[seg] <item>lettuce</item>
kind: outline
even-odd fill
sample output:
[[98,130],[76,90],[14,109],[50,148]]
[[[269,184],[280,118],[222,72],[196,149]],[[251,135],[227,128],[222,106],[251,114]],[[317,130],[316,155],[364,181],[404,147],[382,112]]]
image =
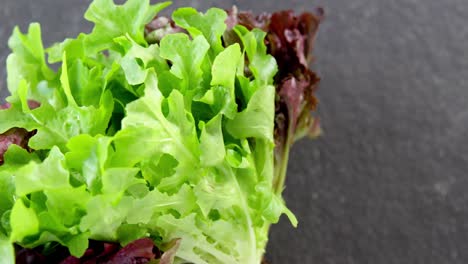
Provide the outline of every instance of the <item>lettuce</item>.
[[[180,29],[161,34],[156,43],[146,36],[145,26],[169,3],[151,5],[149,0],[128,0],[124,5],[117,5],[111,0],[94,0],[84,16],[95,25],[93,31],[43,49],[39,24],[32,24],[26,34],[16,28],[9,42],[12,52],[7,61],[9,98],[7,106],[0,108],[0,161],[5,162],[0,168],[0,241],[1,263],[14,263],[13,243],[25,248],[43,247],[46,251],[58,245],[65,246],[73,257],[83,256],[94,240],[127,245],[113,258],[124,259],[140,244],[144,243],[144,256],[155,258],[147,241],[139,239],[149,238],[159,248],[168,250],[161,256],[160,263],[260,263],[267,243],[269,226],[277,222],[282,214],[286,214],[295,227],[298,221],[285,205],[276,179],[275,132],[277,94],[274,77],[278,74],[277,61],[267,51],[265,41],[266,33],[259,29],[250,30],[241,25],[227,28],[228,13],[214,7],[203,14],[191,8],[181,8],[173,13],[173,24]],[[238,41],[227,43],[225,33],[231,29]],[[55,72],[46,61],[59,64]]]

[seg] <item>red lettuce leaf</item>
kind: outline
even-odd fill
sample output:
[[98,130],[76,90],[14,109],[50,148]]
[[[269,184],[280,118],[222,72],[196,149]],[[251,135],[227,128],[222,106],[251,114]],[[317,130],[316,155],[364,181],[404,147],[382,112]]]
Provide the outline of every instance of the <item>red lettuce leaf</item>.
[[[305,136],[315,137],[320,134],[319,120],[310,114],[316,109],[319,100],[314,96],[321,78],[309,67],[313,59],[312,52],[319,25],[323,18],[324,10],[319,8],[316,13],[304,13],[297,15],[291,10],[276,12],[271,14],[265,13],[256,15],[251,12],[239,12],[234,6],[228,13],[229,15],[226,21],[229,29],[237,25],[242,25],[248,29],[259,28],[268,33],[265,40],[269,54],[275,57],[279,70],[275,78],[276,93],[275,130],[275,175],[273,184],[276,192],[280,193],[283,188],[290,148],[293,143]],[[228,31],[225,36],[228,42],[236,41],[235,35]]]
[[[11,128],[0,135],[0,165],[2,165],[4,161],[4,155],[7,150],[11,144],[17,145],[29,151],[32,151],[28,146],[29,139],[37,132],[33,131],[30,132],[23,128]],[[28,106],[32,109],[39,107],[39,103],[34,101],[28,101]],[[8,103],[4,103],[6,104],[0,105],[0,110],[4,109],[8,109],[12,106]]]
[[167,244],[162,246],[164,253],[159,249],[150,238],[143,238],[134,241],[123,247],[118,244],[92,240],[89,244],[89,247],[81,258],[71,256],[66,248],[58,245],[50,255],[45,254],[43,247],[33,249],[17,248],[16,255],[16,264],[52,264],[56,263],[61,264],[138,264],[150,263],[172,264],[176,253],[180,244],[180,239],[174,240]]
[[175,256],[180,245],[180,239],[176,239],[170,242],[166,245],[164,246],[168,249],[162,254],[159,264],[172,264],[174,260]]
[[121,249],[113,256],[109,259],[108,264],[114,263],[129,264],[146,263],[152,260],[157,256],[153,253],[154,244],[152,240],[148,238],[144,238],[135,241],[127,245]]

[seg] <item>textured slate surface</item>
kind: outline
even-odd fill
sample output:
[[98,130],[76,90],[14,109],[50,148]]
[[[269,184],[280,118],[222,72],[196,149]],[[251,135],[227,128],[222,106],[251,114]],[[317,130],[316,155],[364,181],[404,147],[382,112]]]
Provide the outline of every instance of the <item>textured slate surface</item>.
[[[468,144],[468,15],[468,2],[464,0],[401,0],[397,1],[371,0],[262,1],[194,1],[176,1],[176,6],[189,4],[202,10],[212,5],[226,8],[236,4],[243,9],[259,11],[291,8],[300,11],[320,5],[326,8],[327,18],[321,29],[316,50],[316,67],[323,79],[319,96],[321,100],[320,112],[325,132],[320,140],[302,142],[293,149],[285,194],[287,203],[300,219],[300,228],[294,229],[284,220],[272,229],[268,255],[272,263],[362,264],[436,264],[468,262]],[[6,42],[14,24],[19,24],[23,29],[31,21],[42,22],[46,44],[89,30],[90,25],[82,20],[81,15],[90,1],[62,0],[2,0],[0,11],[0,56],[3,65],[7,53]],[[5,96],[5,69],[0,66],[1,94]]]

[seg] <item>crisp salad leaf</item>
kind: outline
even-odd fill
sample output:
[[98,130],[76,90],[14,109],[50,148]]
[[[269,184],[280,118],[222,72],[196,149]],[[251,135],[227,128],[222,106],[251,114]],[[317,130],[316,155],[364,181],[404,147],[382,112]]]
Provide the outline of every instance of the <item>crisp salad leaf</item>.
[[[297,220],[285,205],[278,184],[276,145],[278,96],[275,76],[281,75],[275,57],[269,54],[266,44],[267,32],[240,24],[234,27],[225,22],[233,16],[224,10],[213,8],[203,14],[192,8],[182,8],[175,11],[171,20],[154,20],[151,25],[161,26],[154,29],[147,26],[168,3],[150,4],[150,0],[129,0],[118,6],[111,0],[94,0],[83,17],[95,25],[91,33],[84,33],[44,49],[39,24],[32,24],[25,34],[16,27],[8,43],[12,51],[7,61],[9,98],[0,109],[0,263],[14,263],[14,245],[22,247],[21,258],[50,255],[60,246],[72,254],[61,263],[76,263],[86,253],[87,258],[112,263],[134,263],[137,259],[159,263],[260,263],[267,243],[269,227],[284,213],[295,227]],[[292,110],[290,118],[304,120],[303,132],[309,121],[295,99],[296,79],[283,82],[284,104]],[[46,61],[59,64],[55,71]],[[97,241],[105,243],[103,249],[96,246]],[[156,253],[154,246],[165,252]]]
[[2,256],[1,260],[0,258],[0,263],[3,264],[7,264],[14,263],[15,261],[15,257],[14,248],[13,246],[9,240],[5,235],[0,235],[0,256]]

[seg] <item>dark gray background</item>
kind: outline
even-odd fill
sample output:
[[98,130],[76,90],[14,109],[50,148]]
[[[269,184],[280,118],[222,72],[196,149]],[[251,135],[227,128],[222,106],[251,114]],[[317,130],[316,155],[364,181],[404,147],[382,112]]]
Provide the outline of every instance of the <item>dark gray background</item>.
[[[321,28],[315,53],[317,59],[315,66],[323,79],[319,93],[321,101],[320,113],[325,133],[318,141],[303,141],[295,147],[292,154],[285,196],[288,204],[300,220],[299,229],[293,229],[285,219],[272,229],[268,255],[272,263],[363,264],[419,264],[468,263],[468,94],[468,1],[464,0],[380,0],[252,1],[240,0],[208,1],[176,1],[174,6],[191,5],[202,10],[214,5],[225,9],[236,3],[240,8],[267,11],[290,8],[301,11],[323,5],[328,17]],[[2,65],[8,53],[6,42],[14,25],[18,24],[24,29],[29,22],[38,20],[42,25],[46,44],[89,30],[91,26],[81,18],[90,0],[0,0],[0,50]],[[5,69],[1,67],[1,94],[5,95]]]

